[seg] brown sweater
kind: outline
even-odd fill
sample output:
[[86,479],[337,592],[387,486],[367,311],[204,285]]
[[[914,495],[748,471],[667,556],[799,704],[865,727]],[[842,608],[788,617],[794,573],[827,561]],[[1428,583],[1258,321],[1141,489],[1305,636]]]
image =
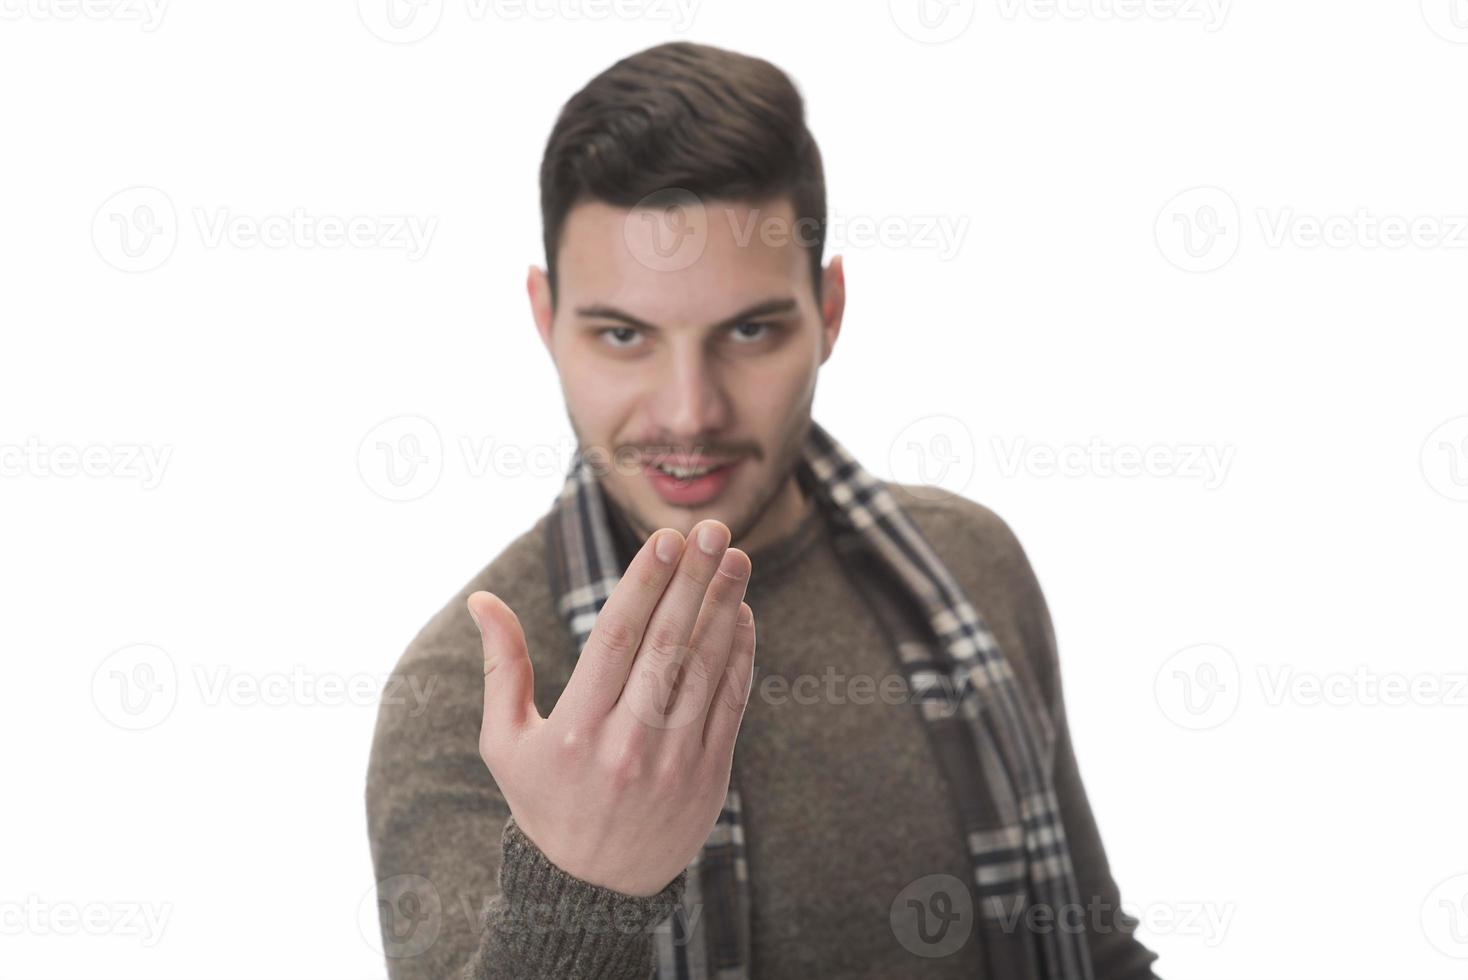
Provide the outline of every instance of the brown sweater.
[[[946,958],[919,958],[898,939],[890,917],[893,901],[908,884],[933,873],[969,880],[972,870],[953,806],[916,706],[889,696],[900,670],[868,611],[847,584],[818,509],[813,508],[793,534],[754,553],[746,599],[756,613],[758,636],[754,685],[735,751],[734,768],[743,803],[752,904],[752,979],[983,977],[976,935]],[[651,930],[682,895],[685,872],[653,899],[632,898],[581,881],[557,869],[519,831],[477,750],[483,686],[481,640],[464,607],[467,594],[482,588],[503,597],[523,622],[535,671],[535,704],[547,716],[575,665],[574,641],[552,606],[543,517],[450,600],[409,645],[396,670],[432,693],[426,704],[402,697],[380,709],[367,780],[367,814],[392,979],[605,977],[646,980],[652,959]],[[1052,624],[1040,588],[1020,545],[1005,523],[984,506],[934,488],[896,488],[898,498],[984,616],[1023,684],[1037,686],[1058,727],[1054,775],[1086,916],[1087,937],[1099,980],[1151,980],[1155,955],[1133,937],[1135,920],[1118,911],[1120,900],[1076,765],[1065,717]]]

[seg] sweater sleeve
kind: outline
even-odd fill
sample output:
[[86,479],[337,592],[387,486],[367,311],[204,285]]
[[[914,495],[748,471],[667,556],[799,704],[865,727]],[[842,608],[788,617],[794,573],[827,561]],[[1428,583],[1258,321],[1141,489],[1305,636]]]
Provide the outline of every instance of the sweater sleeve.
[[[377,938],[391,980],[558,980],[586,978],[646,980],[653,968],[653,929],[674,910],[686,886],[686,870],[655,896],[631,896],[583,881],[553,864],[520,829],[477,750],[483,681],[466,658],[431,649],[410,649],[385,690],[403,696],[382,698],[369,764],[366,796],[369,838],[376,880]],[[429,692],[425,698],[403,692]]]

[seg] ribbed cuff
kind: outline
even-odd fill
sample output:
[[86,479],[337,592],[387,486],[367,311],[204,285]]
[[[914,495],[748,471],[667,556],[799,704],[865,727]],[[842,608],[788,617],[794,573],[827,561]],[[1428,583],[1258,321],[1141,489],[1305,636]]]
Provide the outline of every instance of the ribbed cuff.
[[651,930],[668,917],[682,900],[687,880],[686,869],[656,895],[644,897],[629,895],[581,880],[553,864],[526,835],[511,816],[507,819],[502,836],[503,859],[500,872],[500,897],[492,908],[492,927],[496,933],[496,948],[514,963],[519,977],[592,978],[633,978],[645,980],[652,958]]

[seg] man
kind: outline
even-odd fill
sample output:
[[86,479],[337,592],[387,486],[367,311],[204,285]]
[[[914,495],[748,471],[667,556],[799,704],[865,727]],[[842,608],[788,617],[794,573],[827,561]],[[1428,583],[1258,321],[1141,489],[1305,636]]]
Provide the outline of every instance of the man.
[[1036,578],[1010,529],[987,508],[936,488],[875,481],[810,414],[817,377],[839,337],[845,298],[841,258],[822,265],[826,209],[821,160],[795,86],[770,63],[709,46],[675,42],[616,63],[567,102],[548,141],[541,173],[546,265],[527,280],[533,318],[557,370],[580,452],[555,506],[456,595],[407,648],[397,672],[440,679],[426,711],[381,706],[366,795],[385,946],[392,978],[868,977],[1149,978],[1154,955],[1133,938],[1076,766],[1066,723],[1052,625]]

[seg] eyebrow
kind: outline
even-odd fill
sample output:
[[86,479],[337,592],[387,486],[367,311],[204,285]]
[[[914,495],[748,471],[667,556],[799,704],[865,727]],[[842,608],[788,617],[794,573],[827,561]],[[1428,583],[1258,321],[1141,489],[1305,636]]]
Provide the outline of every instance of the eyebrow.
[[[756,317],[788,312],[797,307],[796,299],[789,297],[767,300],[743,310],[712,325],[711,329],[721,329]],[[616,320],[631,326],[646,330],[655,331],[659,328],[612,306],[601,304],[595,304],[579,308],[574,311],[579,317],[602,318]]]

